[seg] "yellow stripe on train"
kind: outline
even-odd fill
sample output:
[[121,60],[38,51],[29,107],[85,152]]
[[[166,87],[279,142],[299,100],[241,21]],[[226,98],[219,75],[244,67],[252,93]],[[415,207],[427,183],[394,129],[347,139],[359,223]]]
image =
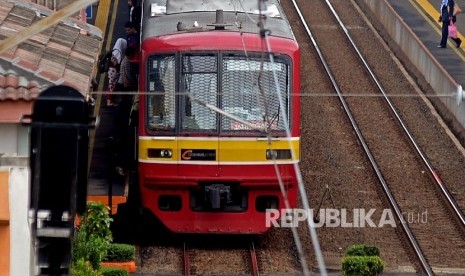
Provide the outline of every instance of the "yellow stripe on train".
[[273,138],[270,144],[267,138],[211,138],[203,137],[199,138],[185,137],[150,137],[139,137],[139,160],[142,162],[168,163],[175,162],[192,162],[201,163],[220,162],[224,163],[249,162],[264,162],[266,163],[276,161],[288,163],[293,163],[300,159],[300,141],[299,137],[288,138]]

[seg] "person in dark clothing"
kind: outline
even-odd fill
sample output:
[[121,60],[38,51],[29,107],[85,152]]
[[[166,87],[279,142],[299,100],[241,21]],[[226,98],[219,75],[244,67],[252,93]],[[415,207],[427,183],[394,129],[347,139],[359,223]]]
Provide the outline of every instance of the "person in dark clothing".
[[130,48],[136,48],[137,45],[140,44],[140,35],[137,31],[135,27],[134,23],[133,23],[129,21],[125,23],[125,26],[124,26],[127,38],[126,37],[127,43],[127,47]]
[[140,35],[135,28],[134,23],[128,21],[125,25],[125,31],[127,35],[127,48],[133,48],[135,49],[135,53],[131,59],[130,58],[130,62],[134,63],[138,63],[139,61],[140,41]]
[[[447,40],[449,36],[449,32],[448,28],[450,24],[451,20],[455,23],[456,19],[454,15],[453,16],[454,7],[455,3],[454,0],[442,0],[440,10],[440,16],[438,21],[443,23],[442,24],[442,34],[440,44],[436,47],[441,48],[446,48],[447,46]],[[456,47],[460,47],[461,43],[462,42],[460,38],[450,38],[456,43]]]
[[138,2],[138,0],[128,0],[129,12],[129,22],[131,22],[133,23],[135,28],[138,33],[140,32],[141,19],[142,11],[141,7]]
[[120,131],[119,136],[122,147],[122,152],[120,153],[120,157],[119,163],[116,169],[119,174],[121,175],[125,174],[126,170],[132,166],[134,159],[134,154],[133,150],[134,144],[133,130],[134,126],[130,125],[134,99],[138,95],[136,95],[138,87],[136,70],[134,66],[130,61],[135,56],[136,49],[132,47],[128,47],[125,52],[125,55],[120,65],[120,75],[118,81],[118,86],[122,92],[127,92],[121,95],[121,100],[118,107],[117,121],[118,127]]

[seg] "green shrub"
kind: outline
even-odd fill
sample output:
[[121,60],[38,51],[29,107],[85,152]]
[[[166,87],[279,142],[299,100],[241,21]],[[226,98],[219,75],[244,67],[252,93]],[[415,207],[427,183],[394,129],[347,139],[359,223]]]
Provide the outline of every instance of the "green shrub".
[[109,208],[101,202],[88,202],[86,213],[83,214],[80,227],[76,230],[73,244],[72,259],[74,263],[82,259],[82,260],[89,261],[94,270],[98,270],[100,267],[100,263],[108,248],[112,240],[112,234],[110,228],[110,224],[112,220],[109,215]]
[[100,271],[96,270],[93,269],[89,261],[84,261],[83,259],[79,259],[73,264],[72,265],[70,271],[72,276],[103,276],[103,275]]
[[382,260],[379,256],[345,256],[342,261],[342,275],[347,276],[374,276],[379,274],[383,271],[384,267]]
[[110,245],[108,248],[106,256],[103,259],[103,261],[117,262],[121,262],[134,261],[135,259],[135,248],[133,245],[125,244],[119,244],[115,243]]
[[346,256],[380,256],[380,251],[377,247],[360,244],[356,244],[349,247],[346,253]]
[[129,274],[126,270],[119,268],[105,267],[101,269],[103,276],[129,276]]

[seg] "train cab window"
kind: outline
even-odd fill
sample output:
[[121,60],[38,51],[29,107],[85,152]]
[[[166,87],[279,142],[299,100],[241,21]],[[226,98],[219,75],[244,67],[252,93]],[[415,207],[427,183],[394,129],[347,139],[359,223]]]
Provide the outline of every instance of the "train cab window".
[[148,129],[150,130],[167,131],[175,131],[175,124],[176,120],[175,105],[175,55],[168,55],[166,56],[155,56],[150,58],[148,64],[148,79],[147,88],[148,92],[147,99],[147,115]]
[[218,96],[218,76],[217,55],[212,54],[198,55],[192,55],[186,54],[182,56],[180,89],[182,93],[180,94],[179,103],[181,126],[181,131],[196,131],[207,132],[212,131],[216,132],[217,128],[217,114],[203,105],[206,104],[217,106]]
[[[221,103],[222,109],[235,117],[244,121],[249,124],[245,124],[222,115],[221,121],[221,128],[222,132],[250,131],[254,128],[275,131],[283,131],[285,125],[281,115],[281,102],[284,106],[285,114],[289,115],[290,79],[289,69],[289,64],[283,60],[277,59],[273,62],[265,61],[263,62],[259,59],[254,59],[231,55],[232,56],[225,56],[222,61],[222,70]],[[280,102],[279,95],[282,97]]]
[[[282,117],[283,110],[287,117],[287,124],[291,125],[289,119],[290,109],[291,73],[290,58],[275,56],[273,62],[267,60],[258,55],[246,57],[241,53],[232,53],[217,52],[213,53],[182,53],[173,55],[150,56],[148,64],[147,92],[147,118],[148,130],[159,133],[170,132],[190,134],[225,135],[256,135],[256,129],[265,130],[270,130],[278,135],[284,134],[285,122]],[[219,108],[232,116],[221,115],[207,106]]]

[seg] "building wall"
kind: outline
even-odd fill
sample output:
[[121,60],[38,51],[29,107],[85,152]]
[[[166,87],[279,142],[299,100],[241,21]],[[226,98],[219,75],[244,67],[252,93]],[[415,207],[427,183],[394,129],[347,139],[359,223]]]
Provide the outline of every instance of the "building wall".
[[29,156],[29,127],[26,127],[21,125],[17,125],[17,134],[18,132],[17,141],[17,156]]
[[4,170],[4,171],[0,170],[0,257],[0,275],[8,276],[10,272],[10,229],[9,222],[10,218],[8,185],[9,181],[9,175],[8,171]]
[[28,166],[9,167],[9,187],[10,209],[10,276],[21,276],[30,275],[31,267],[30,263],[32,258],[31,253],[31,235],[28,220],[29,198],[29,171]]
[[0,154],[11,154],[19,156],[29,156],[29,128],[16,123],[0,123]]
[[16,154],[17,150],[17,131],[16,124],[0,124],[0,154],[3,153],[9,153]]
[[[28,221],[29,195],[29,171],[28,167],[24,165],[26,158],[17,158],[16,163],[20,163],[20,166],[6,166],[0,167],[0,276],[22,276],[31,275],[31,264],[32,260],[31,241],[31,235]],[[4,164],[7,161],[2,160]]]

